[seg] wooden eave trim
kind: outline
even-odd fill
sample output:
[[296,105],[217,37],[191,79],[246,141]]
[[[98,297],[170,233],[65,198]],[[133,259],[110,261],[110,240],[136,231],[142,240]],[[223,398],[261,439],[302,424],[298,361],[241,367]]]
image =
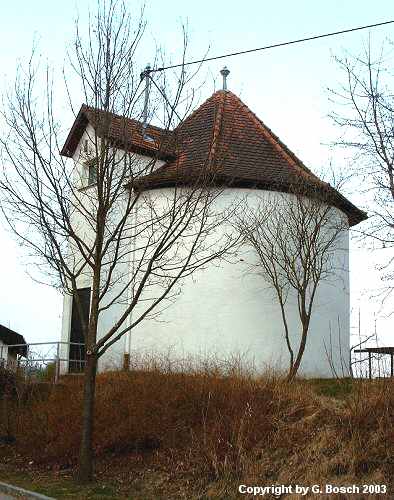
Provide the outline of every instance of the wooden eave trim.
[[[82,105],[76,117],[63,146],[60,154],[67,157],[72,158],[75,152],[75,150],[85,130],[89,120],[85,113],[85,105]],[[68,146],[72,143],[75,138],[75,145],[70,147]],[[78,138],[76,140],[76,133],[77,135]]]

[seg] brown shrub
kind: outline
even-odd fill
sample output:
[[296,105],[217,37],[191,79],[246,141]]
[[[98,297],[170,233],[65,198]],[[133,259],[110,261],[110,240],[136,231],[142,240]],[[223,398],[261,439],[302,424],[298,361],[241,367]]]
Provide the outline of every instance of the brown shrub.
[[[132,451],[143,452],[156,448],[169,449],[193,448],[193,455],[199,455],[215,475],[219,474],[220,468],[219,463],[233,464],[236,470],[241,467],[244,455],[264,440],[275,430],[275,419],[280,418],[290,420],[303,413],[310,403],[305,393],[301,402],[295,400],[293,391],[273,378],[255,379],[248,375],[234,374],[223,376],[218,370],[208,369],[204,372],[176,372],[157,368],[152,370],[138,370],[127,372],[108,372],[98,376],[96,398],[95,435],[95,450],[98,455],[111,451],[128,452]],[[53,390],[46,400],[34,401],[20,409],[16,416],[18,445],[24,453],[30,452],[39,461],[60,461],[71,462],[76,459],[80,436],[82,381],[79,377],[70,378],[63,382],[62,390]]]
[[[394,436],[392,425],[394,414],[394,390],[392,381],[358,382],[353,384],[351,392],[340,399],[317,395],[310,384],[304,381],[287,384],[278,377],[267,375],[258,379],[236,370],[229,370],[226,375],[211,367],[199,372],[191,370],[182,372],[151,367],[127,372],[108,372],[98,376],[94,438],[96,455],[150,454],[154,451],[176,457],[189,470],[197,471],[210,481],[263,480],[287,484],[294,482],[312,484],[329,481],[338,484],[362,477],[392,477],[393,468]],[[53,390],[46,400],[33,401],[20,408],[15,418],[18,451],[41,463],[74,464],[77,458],[81,429],[82,379],[75,377],[64,381],[61,389]]]

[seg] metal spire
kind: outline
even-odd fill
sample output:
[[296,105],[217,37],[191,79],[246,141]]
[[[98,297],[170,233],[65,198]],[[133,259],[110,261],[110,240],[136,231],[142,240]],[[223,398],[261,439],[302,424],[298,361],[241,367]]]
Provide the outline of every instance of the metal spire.
[[223,90],[226,91],[227,91],[227,77],[230,73],[230,72],[225,65],[222,70],[220,72],[223,77]]

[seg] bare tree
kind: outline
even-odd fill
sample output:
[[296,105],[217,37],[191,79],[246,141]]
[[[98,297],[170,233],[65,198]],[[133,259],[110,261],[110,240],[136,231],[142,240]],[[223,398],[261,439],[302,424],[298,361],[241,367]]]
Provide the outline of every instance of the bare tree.
[[382,264],[378,266],[384,284],[381,291],[383,302],[393,292],[393,253],[389,251],[394,247],[394,100],[390,86],[392,75],[388,67],[386,55],[383,49],[377,57],[373,56],[371,47],[369,44],[360,56],[347,55],[335,59],[344,73],[344,84],[337,90],[330,89],[335,109],[331,116],[342,132],[341,138],[336,142],[337,146],[351,150],[354,156],[347,169],[353,182],[353,188],[363,194],[369,216],[368,222],[354,232],[360,239],[374,250],[387,249],[382,256]]
[[[60,144],[61,129],[56,118],[56,89],[48,68],[44,79],[45,97],[40,101],[42,82],[34,56],[26,68],[20,68],[13,90],[7,95],[3,116],[9,133],[2,139],[3,168],[0,184],[3,213],[9,226],[28,249],[46,280],[75,298],[85,337],[86,353],[81,444],[79,466],[79,481],[92,480],[92,440],[97,361],[113,344],[147,318],[159,313],[180,291],[184,278],[213,260],[224,256],[235,242],[230,234],[216,229],[223,223],[224,214],[214,210],[215,201],[221,192],[213,187],[214,168],[212,154],[208,156],[192,179],[182,179],[176,152],[183,133],[177,134],[171,129],[182,130],[181,123],[191,104],[187,90],[194,75],[181,68],[174,76],[175,85],[170,84],[171,77],[162,73],[154,78],[147,70],[140,77],[135,68],[136,51],[145,27],[141,17],[134,26],[124,3],[111,0],[99,3],[97,14],[91,18],[86,40],[78,24],[68,64],[74,70],[86,104],[77,115],[78,141],[72,154]],[[87,281],[91,290],[90,313],[85,316],[78,291]],[[101,316],[111,308],[115,318],[108,330],[98,334]],[[73,106],[74,82],[66,79],[70,106]],[[145,86],[150,84],[150,117],[147,113]],[[150,188],[167,185],[170,179],[170,188],[159,190]],[[147,125],[153,119],[162,126]],[[183,57],[186,52],[187,39],[185,35]]]
[[[274,292],[280,308],[286,344],[289,354],[289,369],[287,378],[290,382],[295,376],[299,368],[306,345],[316,294],[321,283],[328,280],[334,280],[338,270],[343,269],[343,261],[339,258],[344,232],[348,227],[347,217],[331,205],[332,188],[322,183],[318,185],[301,181],[287,188],[291,194],[273,192],[269,198],[264,200],[256,207],[247,207],[237,221],[237,227],[245,243],[254,250],[257,259],[251,265],[251,270],[260,274],[268,285]],[[293,343],[288,318],[288,301],[295,298],[297,304],[300,323],[299,341]]]

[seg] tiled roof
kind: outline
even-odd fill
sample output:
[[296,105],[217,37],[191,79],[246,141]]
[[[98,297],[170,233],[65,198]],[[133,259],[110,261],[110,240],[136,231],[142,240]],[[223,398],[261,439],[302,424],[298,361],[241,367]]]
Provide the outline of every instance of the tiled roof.
[[[129,147],[136,151],[146,154],[157,156],[159,150],[159,157],[164,159],[172,157],[169,150],[164,151],[165,146],[171,133],[162,129],[163,128],[148,125],[144,139],[141,123],[139,121],[104,111],[84,105],[82,105],[62,149],[61,154],[68,157],[72,157],[87,125],[89,123],[96,129],[99,136],[104,136],[113,141],[113,143],[122,147]],[[147,136],[151,140],[146,140]]]
[[[156,127],[148,127],[148,134],[156,139],[154,143],[146,143],[141,136],[141,126],[139,122],[114,115],[106,119],[107,127],[104,133],[117,140],[118,144],[128,142],[133,149],[166,159],[166,163],[158,169],[134,182],[134,187],[138,188],[151,189],[195,182],[210,175],[210,182],[223,185],[290,192],[297,185],[312,185],[314,192],[317,187],[329,193],[332,204],[348,215],[350,225],[354,225],[367,218],[366,214],[360,210],[333,188],[313,174],[236,95],[228,91],[217,91],[170,133]],[[100,123],[105,115],[101,112],[84,106],[80,112],[91,124]],[[67,140],[70,146],[76,140],[71,131]],[[82,120],[79,126],[85,127]]]
[[202,169],[213,168],[219,174],[230,179],[242,179],[246,181],[282,182],[286,180],[293,181],[300,177],[309,177],[318,181],[317,177],[298,160],[247,107],[239,98],[229,91],[217,91],[184,121],[173,133],[173,138],[177,153],[175,159],[148,177],[152,178],[171,178],[174,172],[187,178],[194,175]]
[[139,181],[143,187],[152,189],[182,183],[187,184],[210,172],[216,184],[291,192],[297,186],[304,189],[309,183],[315,193],[317,189],[323,190],[326,198],[348,215],[350,225],[355,225],[368,217],[336,190],[321,180],[299,160],[261,120],[234,94],[228,91],[217,91],[178,127],[173,132],[175,158]]

